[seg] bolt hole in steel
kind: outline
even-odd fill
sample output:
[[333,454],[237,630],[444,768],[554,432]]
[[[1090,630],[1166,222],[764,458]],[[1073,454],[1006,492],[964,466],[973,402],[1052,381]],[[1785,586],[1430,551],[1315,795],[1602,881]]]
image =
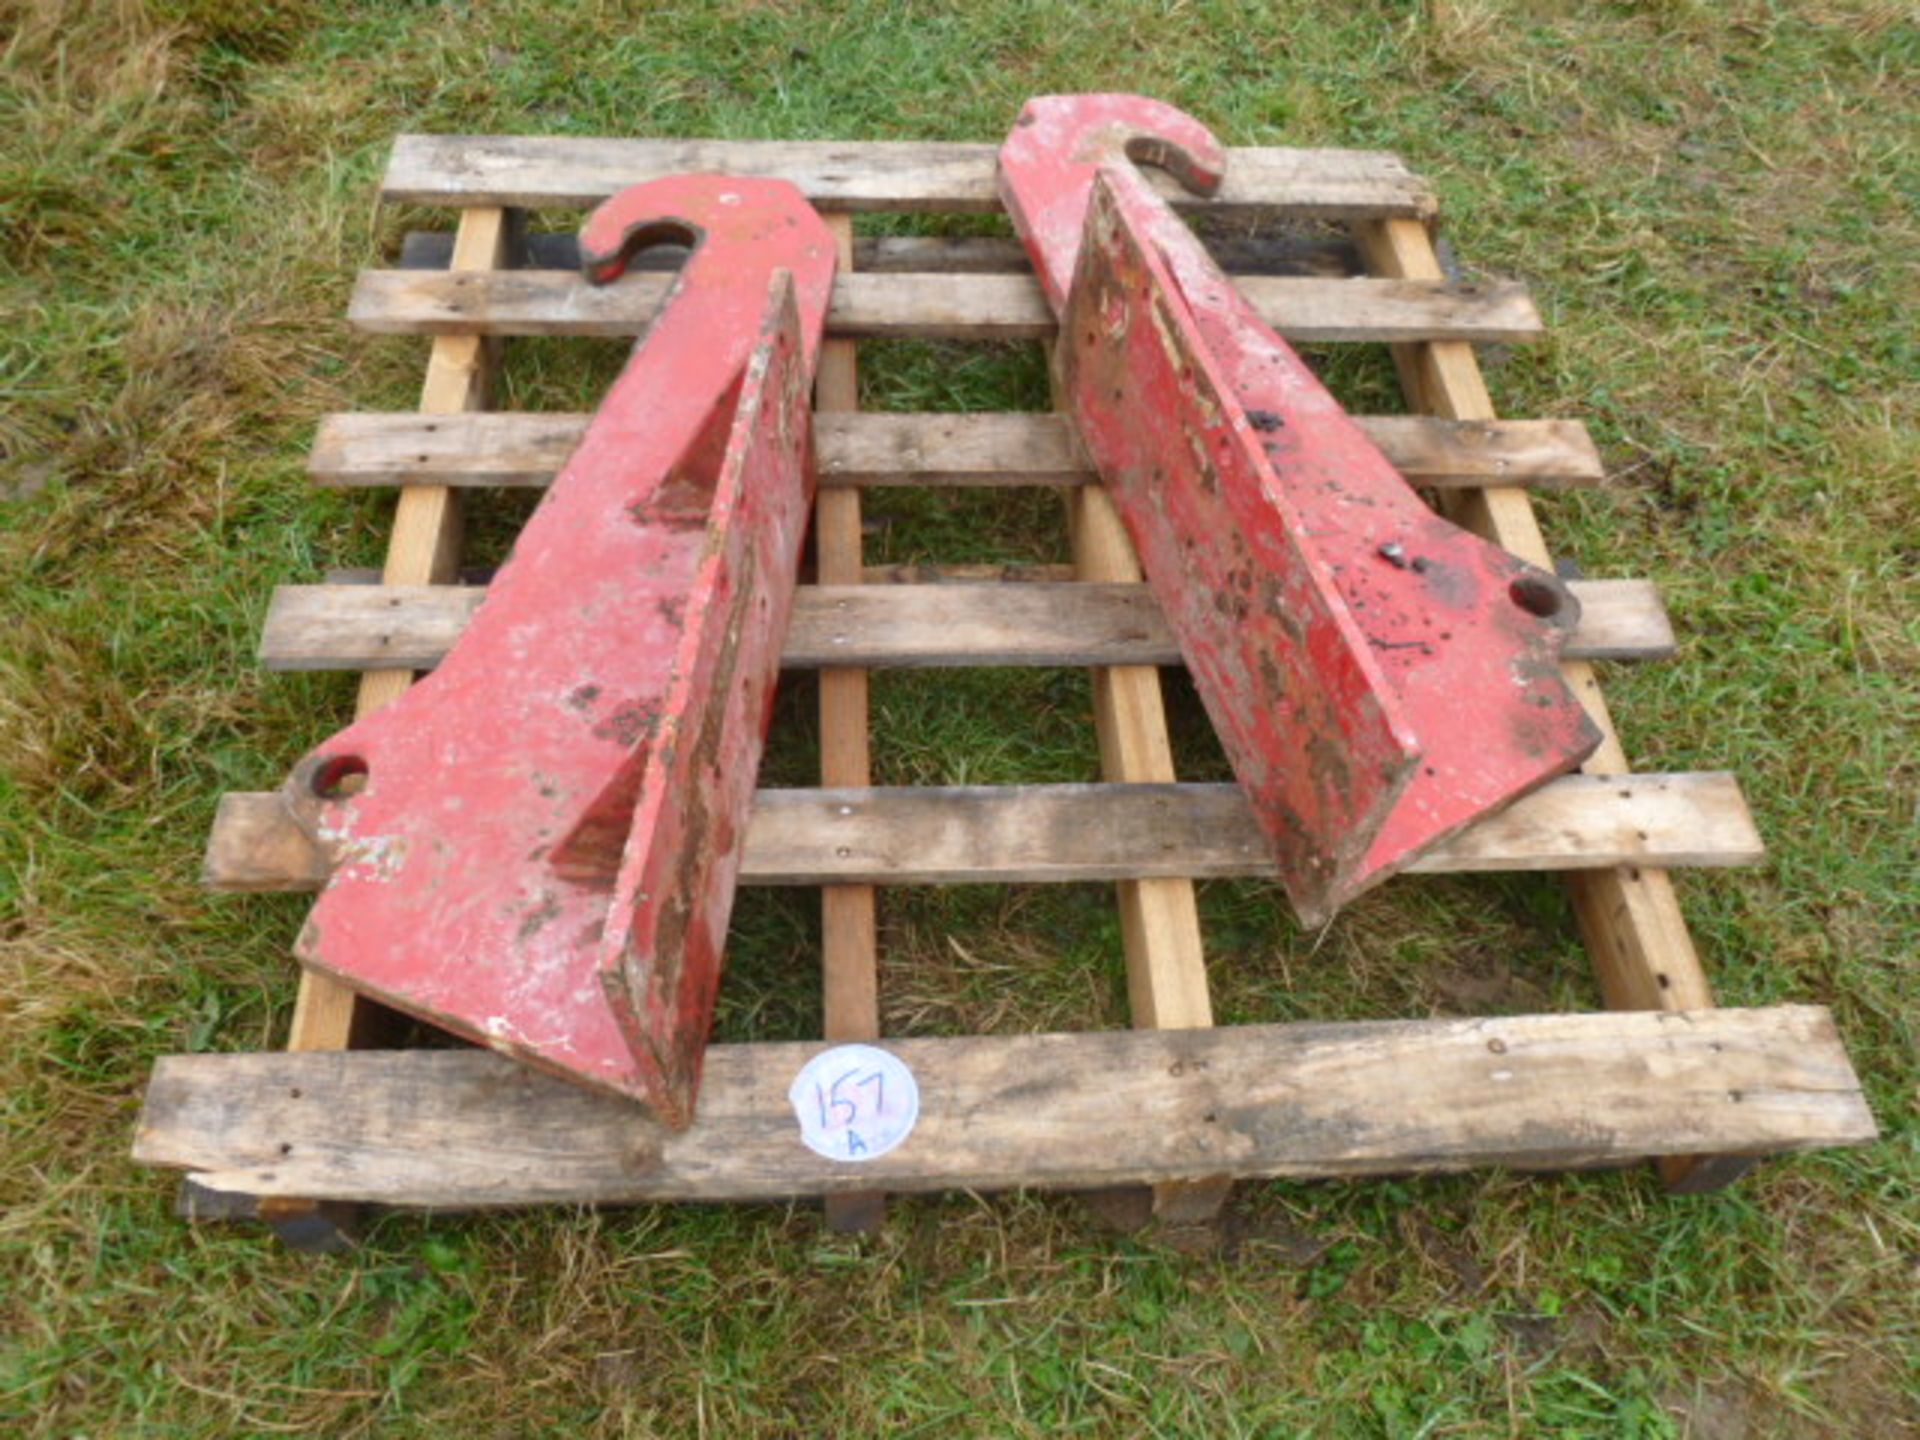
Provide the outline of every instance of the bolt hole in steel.
[[1509,587],[1509,596],[1516,605],[1528,613],[1541,618],[1551,618],[1561,611],[1565,597],[1560,587],[1550,581],[1534,576],[1523,576],[1514,580]]
[[334,755],[323,758],[314,770],[310,783],[313,793],[321,799],[337,801],[347,799],[363,790],[367,782],[369,767],[365,759],[356,755]]

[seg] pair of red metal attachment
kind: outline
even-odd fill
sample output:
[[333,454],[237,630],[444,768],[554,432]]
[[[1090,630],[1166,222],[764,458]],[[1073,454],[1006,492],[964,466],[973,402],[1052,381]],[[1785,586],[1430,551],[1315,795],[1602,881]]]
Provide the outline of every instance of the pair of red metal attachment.
[[[640,247],[668,240],[692,246],[675,286],[447,659],[397,702],[345,729],[297,765],[282,793],[333,869],[297,947],[302,961],[397,1008],[578,1082],[645,1101],[669,1125],[691,1122],[734,887],[814,488],[808,400],[835,272],[833,238],[796,189],[781,181],[690,175],[621,191],[592,214],[581,239],[587,277],[611,284]],[[1133,167],[1149,161],[1203,195],[1221,183],[1226,153],[1198,121],[1140,96],[1043,97],[1027,104],[1000,155],[1001,192],[1061,324],[1057,361],[1063,399],[1131,534],[1299,914],[1311,924],[1461,827],[1583,760],[1599,736],[1561,680],[1557,660],[1576,605],[1557,579],[1443,521],[1423,504]]]

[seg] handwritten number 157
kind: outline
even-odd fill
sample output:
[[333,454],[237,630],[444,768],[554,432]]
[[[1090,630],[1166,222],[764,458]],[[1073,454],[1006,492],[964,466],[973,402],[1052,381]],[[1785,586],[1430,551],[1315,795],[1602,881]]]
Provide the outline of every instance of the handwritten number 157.
[[[877,1069],[863,1075],[853,1070],[843,1072],[828,1086],[815,1083],[816,1100],[819,1110],[819,1123],[823,1130],[839,1126],[851,1126],[860,1116],[862,1107],[858,1099],[848,1097],[842,1090],[857,1091],[866,1089],[867,1113],[876,1117],[882,1113],[884,1106],[884,1073]],[[844,1117],[838,1114],[844,1109]]]

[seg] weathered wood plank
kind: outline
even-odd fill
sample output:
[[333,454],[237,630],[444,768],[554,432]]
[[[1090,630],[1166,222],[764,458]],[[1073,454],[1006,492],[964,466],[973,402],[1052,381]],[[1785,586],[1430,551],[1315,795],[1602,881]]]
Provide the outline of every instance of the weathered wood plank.
[[[740,875],[742,882],[760,885],[1018,883],[1261,876],[1272,873],[1263,842],[1242,793],[1232,784],[1166,784],[761,790],[749,824]],[[1757,862],[1765,853],[1737,782],[1723,773],[1579,776],[1558,779],[1436,848],[1411,868],[1424,873],[1548,870],[1623,864],[1731,866]],[[316,890],[325,872],[273,791],[223,795],[207,854],[204,879],[215,890]]]
[[[998,143],[690,140],[630,138],[406,135],[397,137],[381,189],[388,202],[440,205],[503,205],[530,208],[586,208],[629,185],[668,175],[703,172],[764,176],[793,182],[820,211],[999,212],[996,182]],[[1342,219],[1433,215],[1436,202],[1429,186],[1392,153],[1374,151],[1238,147],[1230,149],[1225,181],[1213,197],[1192,197],[1154,170],[1149,177],[1181,209],[1236,215]]]
[[[1181,654],[1149,588],[1143,584],[1093,584],[1040,581],[977,585],[801,586],[783,654],[788,668],[1140,665],[1179,665]],[[353,584],[277,587],[259,646],[261,663],[273,670],[316,670],[403,666],[425,670],[438,664],[459,637],[487,592],[480,586],[395,586]],[[1566,653],[1585,658],[1640,659],[1670,655],[1675,641],[1657,592],[1648,581],[1570,581],[1583,611]]]
[[[560,271],[452,272],[367,269],[360,274],[349,305],[349,321],[370,333],[600,336],[631,339],[645,328],[673,280],[663,273],[633,273],[615,285],[592,286],[577,274]],[[1487,342],[1527,341],[1539,336],[1541,320],[1524,286],[1515,282],[1474,283],[1249,276],[1238,283],[1268,322],[1295,341],[1411,341],[1443,338]],[[829,334],[842,338],[1048,339],[1057,328],[1036,281],[1031,276],[918,273],[864,274],[856,271],[838,276],[827,320]]]
[[1216,1175],[1309,1177],[1452,1171],[1490,1165],[1556,1169],[1694,1151],[1759,1154],[1871,1142],[1878,1131],[1825,1008],[1784,1007],[1672,1014],[1641,1012],[900,1040],[886,1044],[915,1074],[921,1098],[917,1126],[895,1151],[854,1165],[821,1158],[802,1145],[786,1088],[821,1043],[722,1045],[708,1050],[698,1117],[689,1131],[674,1135],[631,1107],[479,1050],[168,1056],[156,1063],[133,1146],[138,1163],[195,1169],[207,1189],[251,1195],[310,1194],[398,1205],[469,1209],[522,1204],[775,1199],[883,1186],[890,1191],[1100,1186]]
[[[1120,784],[762,792],[750,826],[741,878],[757,884],[816,884],[853,876],[876,883],[964,883],[985,878],[1023,883],[1268,875],[1272,865],[1242,793],[1234,785]],[[1747,863],[1761,858],[1761,845],[1736,782],[1724,774],[1651,776],[1647,783],[1611,785],[1600,777],[1575,777],[1546,786],[1415,863],[1413,871],[1443,872],[1527,869],[1565,864],[1570,854],[1647,856],[1656,850],[1676,863]]]
[[[1019,240],[1001,236],[869,236],[854,238],[852,268],[864,272],[1026,273],[1031,264]],[[1316,275],[1335,277],[1358,273],[1358,258],[1350,239],[1341,234],[1284,232],[1278,233],[1214,235],[1200,237],[1217,264],[1231,275]],[[513,268],[578,270],[580,258],[577,236],[568,231],[526,233]],[[403,236],[398,269],[448,269],[453,237],[450,233],[414,231]],[[674,270],[685,261],[685,248],[663,245],[650,248],[635,258],[635,269]]]
[[[984,412],[899,414],[818,414],[815,424],[816,457],[822,486],[940,486],[1077,485],[1094,478],[1079,462],[1066,420],[1051,413]],[[335,486],[431,484],[455,486],[546,486],[577,444],[590,416],[572,413],[492,413],[455,417],[345,412],[322,417],[308,467],[317,483]],[[1421,416],[1363,416],[1354,418],[1411,482],[1439,488],[1499,483],[1554,487],[1597,484],[1605,477],[1599,455],[1584,426],[1574,421],[1455,422]]]

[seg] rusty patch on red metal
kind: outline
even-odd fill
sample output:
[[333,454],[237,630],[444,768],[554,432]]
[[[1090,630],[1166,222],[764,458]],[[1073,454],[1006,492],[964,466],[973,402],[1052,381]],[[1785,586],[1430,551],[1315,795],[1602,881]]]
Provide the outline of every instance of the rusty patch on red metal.
[[1561,678],[1557,659],[1578,607],[1557,579],[1438,517],[1422,502],[1292,350],[1257,315],[1127,158],[1171,159],[1175,175],[1217,185],[1225,151],[1192,117],[1140,96],[1046,96],[1029,103],[1000,153],[1000,189],[1062,323],[1057,362],[1065,404],[1129,531],[1237,775],[1253,803],[1296,911],[1310,924],[1471,822],[1581,762],[1601,737]]
[[304,961],[389,1004],[558,1075],[647,1102],[675,1126],[691,1118],[737,871],[813,490],[806,400],[834,272],[833,237],[795,188],[784,183],[700,175],[633,187],[594,212],[581,239],[591,276],[617,279],[636,240],[695,242],[671,294],[442,665],[390,706],[348,727],[296,767],[282,794],[335,867],[296,949]]

